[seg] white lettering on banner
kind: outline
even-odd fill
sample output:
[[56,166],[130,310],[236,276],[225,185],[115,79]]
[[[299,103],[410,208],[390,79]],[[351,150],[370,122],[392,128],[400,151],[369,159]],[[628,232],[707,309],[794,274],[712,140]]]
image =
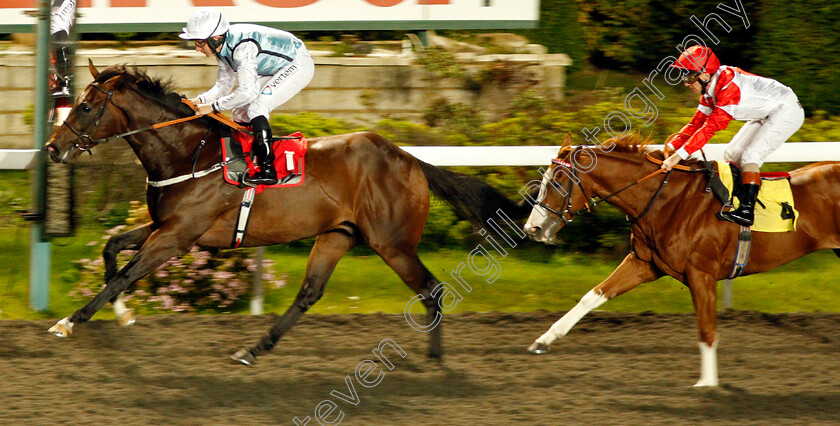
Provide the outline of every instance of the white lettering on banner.
[[[216,7],[232,22],[252,22],[285,24],[298,22],[317,23],[343,22],[347,23],[370,22],[381,22],[396,23],[409,21],[438,22],[450,24],[461,21],[472,22],[492,21],[500,28],[521,28],[525,22],[535,26],[539,18],[539,0],[497,0],[488,5],[478,1],[430,0],[97,0],[78,0],[78,7],[83,10],[78,22],[84,32],[84,25],[139,25],[151,23],[169,23],[182,25],[197,7]],[[20,13],[24,10],[37,8],[38,0],[1,0],[0,5],[0,32],[8,25],[32,25],[36,20]]]

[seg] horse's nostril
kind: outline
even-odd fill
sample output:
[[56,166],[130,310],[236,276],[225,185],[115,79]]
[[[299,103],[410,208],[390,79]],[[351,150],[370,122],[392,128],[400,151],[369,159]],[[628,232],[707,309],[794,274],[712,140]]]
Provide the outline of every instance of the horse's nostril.
[[58,157],[60,154],[60,152],[58,148],[51,144],[50,144],[44,147],[47,152],[50,158],[55,161]]
[[533,226],[529,228],[529,233],[533,235],[539,234],[538,233],[541,231],[541,227],[537,226]]

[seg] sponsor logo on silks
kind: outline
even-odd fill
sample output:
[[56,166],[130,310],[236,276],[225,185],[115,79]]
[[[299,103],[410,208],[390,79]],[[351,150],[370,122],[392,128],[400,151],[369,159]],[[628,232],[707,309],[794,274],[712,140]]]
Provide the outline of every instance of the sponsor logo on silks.
[[[298,71],[299,67],[293,63],[281,73],[280,73],[271,81],[263,92],[263,94],[271,94],[271,88],[276,88],[280,86],[285,80]],[[270,93],[265,93],[267,89]]]
[[266,86],[262,92],[260,93],[263,95],[270,95],[273,93],[270,86]]

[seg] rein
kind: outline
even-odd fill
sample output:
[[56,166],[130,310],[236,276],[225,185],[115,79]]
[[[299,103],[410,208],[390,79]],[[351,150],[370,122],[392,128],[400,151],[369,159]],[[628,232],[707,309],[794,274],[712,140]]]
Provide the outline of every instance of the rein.
[[[91,149],[96,145],[102,143],[132,135],[194,120],[203,116],[200,115],[194,115],[155,124],[141,128],[100,138],[94,140],[89,136],[89,132],[98,125],[100,120],[104,113],[114,94],[114,90],[106,90],[94,82],[88,85],[98,90],[107,96],[105,101],[97,112],[91,123],[82,131],[78,131],[65,121],[61,123],[74,133],[81,144],[74,143],[77,149],[88,152],[92,155]],[[251,134],[247,129],[218,112],[215,111],[206,115],[238,131]],[[188,100],[182,99],[181,101],[195,111],[197,107]]]
[[[140,133],[190,121],[204,116],[194,115],[154,124],[141,128],[104,137],[93,140],[88,133],[98,125],[107,108],[108,104],[112,102],[114,91],[104,89],[95,82],[88,85],[106,95],[106,100],[100,107],[90,124],[83,131],[78,131],[65,120],[62,124],[73,132],[80,143],[74,142],[74,146],[82,152],[86,151],[92,155],[91,149],[98,144]],[[207,135],[210,131],[209,127],[193,156],[193,163],[191,173],[159,181],[147,181],[148,185],[155,187],[160,187],[182,182],[190,179],[202,177],[221,169],[227,162],[217,163],[207,169],[196,172],[195,168],[199,153],[205,144]],[[249,130],[215,111],[207,115],[223,124],[241,132],[253,135]],[[196,106],[186,99],[180,100],[195,112]],[[114,104],[114,106],[124,112],[121,108]]]
[[[542,202],[536,204],[559,217],[563,222],[567,224],[572,222],[574,217],[586,212],[590,212],[599,204],[628,189],[660,174],[665,173],[665,177],[655,193],[640,214],[634,218],[628,219],[632,223],[637,222],[648,213],[653,204],[660,194],[667,183],[671,173],[674,169],[682,171],[695,171],[689,167],[682,165],[675,165],[672,169],[667,171],[659,169],[603,197],[590,198],[577,176],[577,170],[568,162],[558,159],[552,159],[553,164],[568,168],[571,172],[585,198],[584,207],[575,211],[571,211],[571,195],[573,188],[572,179],[570,179],[564,202],[566,208],[562,213]],[[660,165],[664,162],[655,158],[645,153],[647,161]]]

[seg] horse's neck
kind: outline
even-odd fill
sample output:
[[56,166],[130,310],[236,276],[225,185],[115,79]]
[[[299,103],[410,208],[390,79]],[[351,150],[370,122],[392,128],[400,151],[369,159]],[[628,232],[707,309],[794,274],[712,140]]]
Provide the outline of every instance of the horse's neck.
[[[138,133],[127,138],[128,142],[146,171],[150,180],[161,180],[189,173],[192,169],[193,158],[203,137],[207,137],[209,133],[207,127],[194,121],[170,125],[157,130]],[[152,109],[152,113],[140,111],[130,116],[130,130],[149,126],[178,118],[178,115],[159,106],[155,105],[156,109]],[[208,160],[211,149],[203,148],[198,161],[196,170],[200,170]]]
[[[628,187],[627,186],[655,171],[655,168],[647,167],[645,163],[640,163],[636,160],[629,157],[625,157],[620,154],[615,154],[598,159],[598,166],[589,174],[594,186],[593,191],[600,197],[606,197],[612,194],[616,193],[606,201],[611,204],[627,215],[635,218],[646,209],[655,195],[659,185],[663,182],[664,176],[655,176],[639,184]],[[657,199],[661,200],[668,197],[662,192]]]

